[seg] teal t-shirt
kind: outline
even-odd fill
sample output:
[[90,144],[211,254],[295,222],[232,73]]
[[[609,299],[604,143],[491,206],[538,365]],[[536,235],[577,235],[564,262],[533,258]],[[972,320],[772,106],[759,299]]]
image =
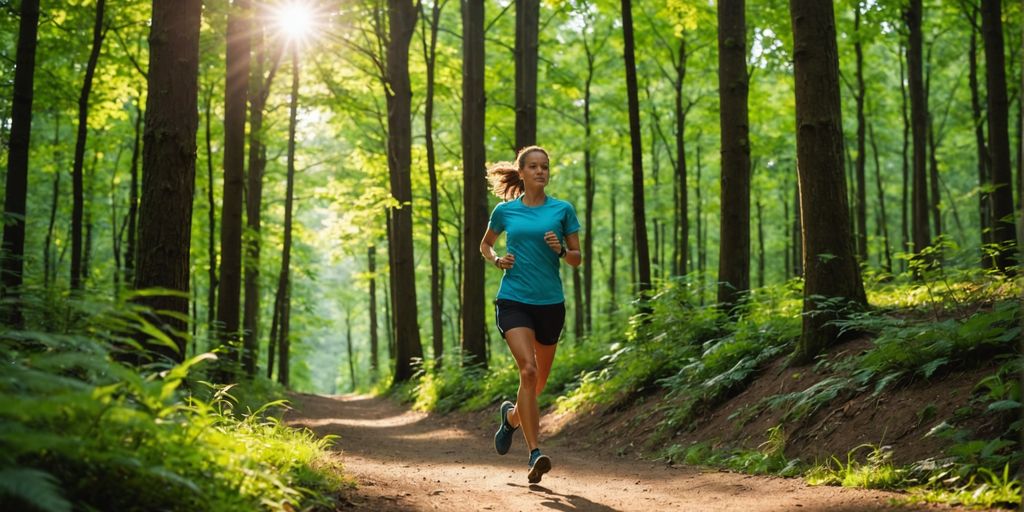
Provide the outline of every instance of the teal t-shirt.
[[552,230],[565,245],[565,236],[578,232],[581,227],[571,203],[548,196],[543,204],[533,207],[524,205],[521,197],[498,204],[491,214],[488,227],[497,234],[506,233],[506,252],[515,256],[514,266],[504,271],[497,298],[537,305],[548,305],[565,302],[559,270],[559,256],[545,243],[544,234]]

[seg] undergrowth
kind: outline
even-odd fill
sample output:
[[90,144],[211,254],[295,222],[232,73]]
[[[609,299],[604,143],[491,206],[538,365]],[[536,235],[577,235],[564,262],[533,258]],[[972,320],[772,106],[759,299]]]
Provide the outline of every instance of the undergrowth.
[[332,440],[285,426],[273,416],[285,405],[279,399],[260,406],[250,405],[279,392],[270,383],[260,383],[238,387],[212,385],[200,379],[213,354],[201,354],[177,365],[151,365],[141,369],[118,362],[117,352],[140,349],[131,339],[139,333],[153,330],[138,306],[85,299],[52,306],[49,314],[63,317],[45,325],[49,328],[0,332],[3,371],[0,375],[0,508],[7,510],[205,510],[218,511],[334,509],[333,494],[351,485],[340,476],[340,461],[328,450]]

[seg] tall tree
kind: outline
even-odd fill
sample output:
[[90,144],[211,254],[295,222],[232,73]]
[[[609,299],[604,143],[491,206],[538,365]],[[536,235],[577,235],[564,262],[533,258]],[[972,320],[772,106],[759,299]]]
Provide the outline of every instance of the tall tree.
[[598,40],[591,41],[588,35],[593,22],[593,15],[589,9],[589,4],[585,1],[582,5],[585,26],[583,32],[583,44],[586,61],[586,74],[584,82],[583,101],[583,120],[585,137],[584,144],[584,187],[585,199],[583,251],[583,262],[584,314],[585,330],[588,334],[592,330],[593,266],[594,255],[593,248],[593,215],[596,186],[593,166],[594,154],[593,125],[591,111],[592,90],[596,69],[596,56],[607,40],[607,34]]
[[539,0],[515,0],[516,11],[515,52],[515,146],[516,151],[524,147],[536,144],[538,59],[539,17]]
[[238,360],[238,351],[231,344],[238,339],[240,324],[240,304],[242,269],[242,222],[245,176],[245,131],[251,54],[251,16],[249,0],[234,0],[229,7],[227,23],[224,131],[224,187],[222,201],[221,228],[221,251],[217,314],[220,338],[228,351],[226,357],[232,360]]
[[[251,41],[254,56],[250,80],[249,144],[247,186],[245,197],[246,205],[246,236],[242,237],[245,245],[243,327],[243,345],[242,362],[245,373],[250,377],[255,375],[259,349],[260,287],[260,241],[263,176],[267,161],[266,147],[263,141],[263,119],[265,106],[272,82],[283,54],[283,45],[278,45],[271,59],[268,55],[264,42],[264,22],[258,17],[253,22],[253,32]],[[263,70],[269,66],[265,78]]]
[[295,141],[300,70],[297,43],[292,41],[291,56],[292,83],[290,96],[287,156],[287,172],[281,269],[279,279],[277,308],[278,328],[277,337],[278,359],[278,382],[287,387],[290,383],[290,333],[291,287],[290,270],[293,229],[294,190],[295,168]]
[[88,125],[89,101],[98,60],[107,29],[105,21],[105,0],[97,0],[91,51],[88,60],[78,102],[78,123],[72,175],[73,202],[72,213],[72,251],[70,284],[73,290],[80,290],[83,274],[82,258],[84,199],[84,160]]
[[624,46],[624,59],[627,88],[631,149],[632,161],[633,225],[635,254],[638,276],[636,281],[637,291],[641,294],[651,289],[651,279],[650,260],[646,224],[643,178],[643,160],[637,79],[636,71],[631,0],[621,0]]
[[981,24],[985,50],[989,139],[989,150],[991,161],[993,236],[993,242],[1000,246],[995,259],[995,266],[1004,273],[1012,273],[1016,251],[1016,228],[1014,218],[1012,175],[1009,136],[1009,106],[1007,93],[1003,36],[1000,0],[981,0]]
[[794,41],[794,71],[796,103],[797,149],[801,212],[803,219],[804,306],[803,325],[794,360],[798,364],[807,363],[838,337],[838,327],[829,323],[836,318],[837,311],[824,311],[830,301],[839,298],[855,305],[866,305],[866,297],[852,245],[844,168],[838,60],[834,14],[831,4],[817,0],[789,0]]
[[908,28],[907,64],[908,72],[908,84],[910,100],[910,126],[912,137],[912,174],[911,226],[914,253],[919,254],[930,245],[931,238],[929,225],[926,154],[927,109],[922,67],[923,56],[922,41],[922,0],[909,0],[903,16]]
[[215,323],[217,303],[218,277],[216,231],[216,207],[214,185],[214,155],[212,147],[212,116],[213,86],[211,85],[205,89],[205,101],[204,112],[205,116],[204,131],[204,137],[206,153],[206,161],[207,181],[206,192],[208,221],[207,232],[207,255],[208,263],[207,270],[209,284],[207,288],[207,312],[206,324],[211,334],[216,331]]
[[866,130],[865,111],[866,89],[863,65],[863,42],[864,34],[861,30],[861,3],[857,0],[854,10],[854,41],[856,76],[856,89],[855,93],[857,122],[855,172],[856,180],[856,201],[855,205],[856,217],[856,249],[859,260],[866,263],[869,259],[867,239],[866,168]]
[[125,224],[127,233],[125,247],[125,260],[124,269],[126,282],[130,283],[134,282],[136,244],[138,220],[139,182],[139,159],[141,155],[141,139],[143,114],[141,106],[141,93],[136,103],[136,115],[134,127],[134,136],[130,168],[129,191],[129,205]]
[[[19,32],[15,68],[7,172],[5,187],[4,222],[0,272],[4,298],[18,297],[23,280],[25,227],[30,139],[32,117],[33,89],[39,13],[39,0],[22,0],[20,8]],[[5,324],[17,328],[22,327],[23,319],[19,304],[14,300],[10,310],[6,311],[3,319]]]
[[463,229],[462,308],[461,347],[467,357],[464,361],[473,364],[488,364],[485,340],[484,262],[479,253],[479,244],[486,230],[487,212],[484,133],[486,96],[485,83],[484,0],[464,0],[462,18],[463,22],[462,113],[461,121],[463,165]]
[[378,375],[379,367],[378,357],[379,351],[378,343],[379,343],[377,314],[376,273],[376,245],[372,242],[367,249],[369,284],[369,321],[370,343],[370,366],[371,380],[376,381]]
[[720,106],[721,144],[721,209],[718,301],[727,309],[740,301],[750,287],[750,177],[751,173],[748,114],[748,79],[746,57],[746,45],[745,0],[719,0],[718,5],[718,32],[719,66],[718,75]]
[[388,86],[386,90],[388,137],[388,160],[392,195],[399,205],[391,210],[393,237],[388,244],[392,254],[391,272],[395,274],[395,285],[392,295],[396,324],[396,367],[394,377],[395,384],[412,378],[414,360],[421,359],[423,354],[418,327],[415,280],[415,262],[413,257],[411,171],[411,93],[408,62],[410,42],[416,27],[418,11],[412,0],[388,0],[388,38],[386,48],[386,70]]
[[[437,49],[437,38],[440,27],[441,14],[447,0],[433,1],[429,19],[423,12],[424,27],[422,33],[422,45],[426,67],[426,94],[424,112],[424,131],[430,192],[431,221],[430,244],[431,286],[431,316],[432,338],[435,364],[441,366],[444,348],[442,308],[443,288],[441,280],[439,231],[440,227],[439,202],[433,129],[434,122],[435,73]],[[424,3],[418,2],[422,10]]]
[[[981,101],[977,53],[977,36],[980,31],[977,6],[966,1],[962,5],[964,14],[971,26],[968,55],[969,83],[976,149],[978,185],[980,242],[984,244],[990,244],[992,240],[992,223],[989,193],[987,189],[990,185],[988,175],[988,157],[985,139],[985,120]],[[984,256],[980,262],[985,269],[992,266],[992,259]]]
[[179,294],[142,296],[136,300],[157,310],[170,313],[161,315],[161,319],[177,348],[173,351],[162,345],[154,345],[157,352],[179,361],[184,358],[186,325],[182,318],[188,318],[189,260],[196,153],[199,39],[202,5],[201,0],[181,0],[174,2],[154,2],[151,24],[147,103],[145,113],[142,192],[139,215],[139,245],[134,288],[141,289],[157,287],[174,291]]

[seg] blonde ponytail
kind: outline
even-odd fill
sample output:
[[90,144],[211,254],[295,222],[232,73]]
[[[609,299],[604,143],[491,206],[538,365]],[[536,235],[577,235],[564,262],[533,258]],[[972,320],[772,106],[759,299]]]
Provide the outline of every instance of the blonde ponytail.
[[520,176],[519,171],[513,163],[509,162],[498,162],[487,169],[487,179],[490,185],[491,191],[499,198],[506,201],[511,200],[516,198],[524,192],[525,186]]

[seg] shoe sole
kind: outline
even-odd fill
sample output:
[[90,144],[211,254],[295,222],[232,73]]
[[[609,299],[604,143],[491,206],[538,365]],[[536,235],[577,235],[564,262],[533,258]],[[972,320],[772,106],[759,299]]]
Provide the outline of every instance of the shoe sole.
[[528,475],[528,482],[532,484],[539,483],[541,480],[543,475],[551,470],[552,465],[550,460],[547,456],[541,455],[535,462]]
[[[508,453],[509,449],[507,447],[504,452],[500,450],[498,444],[498,437],[503,429],[505,422],[505,415],[504,406],[506,402],[512,405],[511,403],[506,401],[499,410],[499,426],[498,430],[495,434],[495,448],[496,452],[500,455],[504,455]],[[517,428],[513,428],[510,435],[514,435],[514,433]],[[510,448],[511,443],[509,443]],[[508,409],[511,410],[511,407]]]

